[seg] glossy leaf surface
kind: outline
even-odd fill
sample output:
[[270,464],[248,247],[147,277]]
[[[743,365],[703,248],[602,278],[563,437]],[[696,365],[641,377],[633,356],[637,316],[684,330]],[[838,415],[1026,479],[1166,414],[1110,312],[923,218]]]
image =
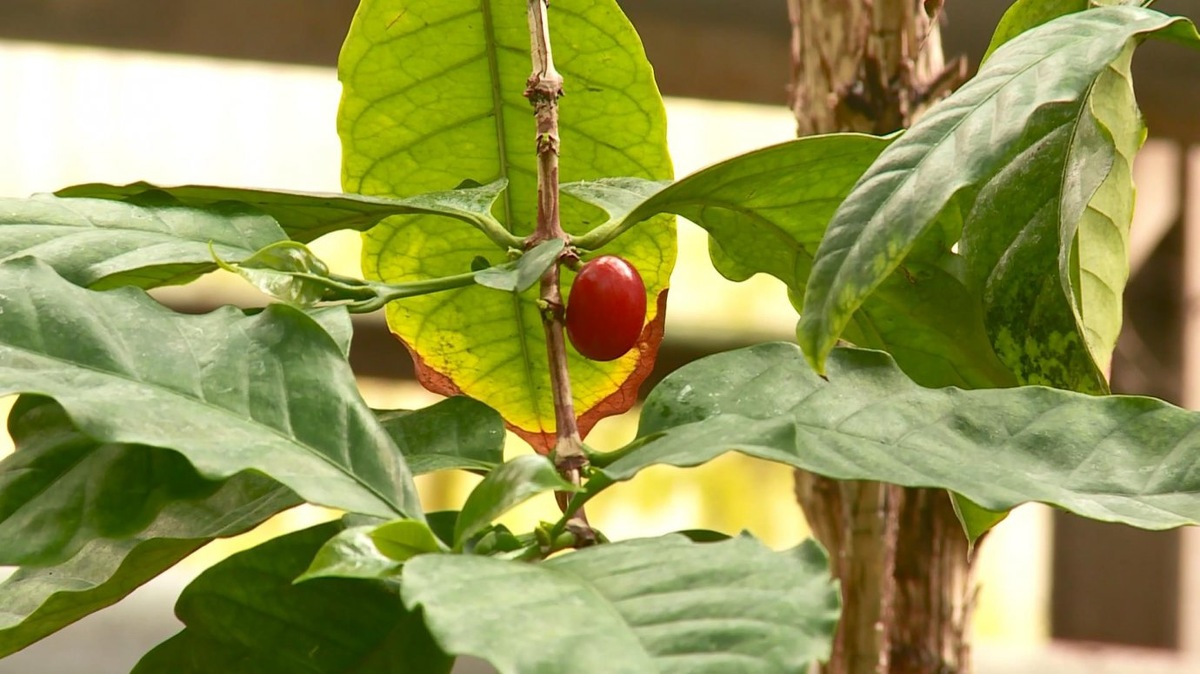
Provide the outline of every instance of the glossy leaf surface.
[[[992,195],[1005,194],[1006,200],[982,199],[979,194],[1006,171],[1019,171],[1021,156],[1057,157],[1048,147],[1040,154],[1033,148],[1072,134],[1088,90],[1133,41],[1153,34],[1190,43],[1199,42],[1194,29],[1186,20],[1135,7],[1107,7],[1071,14],[1024,33],[999,48],[976,77],[930,111],[882,154],[836,213],[817,256],[798,335],[814,363],[820,365],[856,309],[903,261],[950,211],[968,213],[982,203],[1001,211],[1007,205],[1021,210],[1038,201],[1035,195],[1017,198],[997,184]],[[1073,367],[1084,347],[1083,340],[1052,325],[1039,341],[1043,351],[1027,354],[1021,335],[1005,340],[1003,318],[1019,316],[1013,304],[1002,304],[998,314],[987,321],[1000,358],[1023,381],[1036,381],[1042,370]],[[1083,182],[1061,189],[1070,206],[1055,204],[1062,214],[1038,216],[1073,225],[1071,207],[1081,213],[1095,188],[1085,185],[1096,173],[1068,175]],[[1070,280],[1057,293],[1070,308]],[[1029,259],[1046,260],[1034,247],[1022,248]],[[1019,289],[1023,280],[1015,278],[1001,287]],[[955,232],[941,232],[946,245],[953,241]],[[1095,366],[1085,377],[1097,381]],[[984,247],[993,258],[996,247]],[[963,245],[969,264],[972,253]],[[1031,180],[1026,187],[1040,186]]]
[[454,540],[456,548],[460,547],[468,538],[482,530],[495,519],[512,508],[537,495],[551,490],[572,491],[578,489],[560,477],[552,461],[541,455],[523,455],[505,463],[491,472],[472,491],[464,503],[455,527]]
[[[1004,511],[1028,501],[1048,503],[1092,519],[1123,523],[1152,530],[1200,523],[1200,475],[1194,459],[1200,451],[1200,415],[1154,399],[1128,396],[1099,397],[1040,387],[989,390],[929,389],[916,385],[882,352],[839,348],[829,357],[828,381],[815,374],[795,344],[771,343],[703,359],[672,374],[647,398],[639,429],[640,443],[602,469],[609,479],[625,481],[649,465],[696,466],[730,450],[790,465],[836,479],[879,480],[911,487],[935,487],[953,490],[989,510]],[[593,492],[603,487],[603,479],[589,483]],[[989,518],[973,518],[986,527]]]
[[412,473],[418,475],[439,470],[461,469],[487,471],[502,463],[505,436],[503,423],[497,412],[477,401],[461,396],[441,401],[433,405],[416,411],[404,410],[376,411],[382,426],[401,450]]
[[145,288],[184,283],[216,268],[212,252],[227,260],[241,260],[267,245],[287,237],[274,219],[256,209],[239,204],[215,204],[203,209],[190,207],[162,194],[123,203],[97,199],[63,199],[44,194],[28,199],[0,199],[0,262],[28,255],[40,258],[73,283],[98,288],[130,285]]
[[0,265],[0,393],[34,393],[54,398],[86,434],[103,442],[139,444],[173,449],[183,454],[204,478],[220,479],[248,469],[265,473],[314,503],[385,517],[422,517],[416,492],[399,451],[359,396],[353,376],[337,344],[307,314],[283,305],[273,305],[254,317],[228,307],[203,316],[178,316],[135,289],[97,293],[71,285],[41,263],[25,258]]
[[[681,214],[705,229],[711,236],[710,251],[715,267],[730,280],[743,281],[758,273],[767,273],[786,284],[795,303],[804,295],[815,253],[831,217],[859,178],[892,140],[856,134],[840,134],[805,138],[743,155],[690,175],[673,184],[627,178],[599,180],[565,185],[563,190],[604,210],[610,219],[591,235],[598,240],[633,226],[658,212]],[[913,263],[891,275],[857,312],[845,336],[856,343],[890,351],[909,375],[926,384],[983,387],[1012,385],[1012,376],[996,358],[984,330],[980,302],[964,286],[961,260],[945,251],[935,262]]]
[[592,547],[534,565],[474,556],[426,555],[407,562],[402,576],[402,596],[409,609],[423,608],[431,633],[446,652],[485,658],[503,674],[561,671],[564,662],[573,674],[677,674],[742,672],[790,674],[804,670],[812,660],[827,658],[838,613],[837,591],[829,579],[826,555],[811,540],[790,551],[773,552],[751,538],[735,538],[721,543],[697,544],[675,535]]
[[12,653],[93,612],[110,605],[170,567],[213,538],[238,535],[300,501],[292,492],[261,476],[243,473],[224,481],[205,480],[177,453],[148,447],[95,442],[77,430],[59,406],[43,398],[20,398],[9,418],[9,429],[18,450],[0,463],[0,564],[22,567],[0,584],[0,657]]
[[357,672],[388,674],[446,674],[454,661],[434,646],[418,614],[405,610],[393,585],[372,581],[322,577],[297,584],[292,583],[321,545],[342,528],[339,523],[329,523],[277,538],[259,546],[234,555],[201,574],[181,595],[175,611],[187,628],[148,653],[133,670],[134,674],[179,674],[220,672],[234,674],[327,674]]

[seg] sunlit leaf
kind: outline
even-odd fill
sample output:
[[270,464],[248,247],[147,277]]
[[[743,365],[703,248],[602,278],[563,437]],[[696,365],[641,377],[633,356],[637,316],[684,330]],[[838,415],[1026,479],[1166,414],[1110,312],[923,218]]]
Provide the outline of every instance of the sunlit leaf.
[[[345,190],[374,195],[409,195],[453,186],[468,178],[483,181],[506,178],[511,184],[493,211],[508,230],[522,237],[532,232],[536,215],[535,130],[531,107],[523,95],[531,68],[527,4],[522,0],[499,0],[482,5],[468,0],[368,0],[360,4],[338,62],[344,90],[339,116]],[[564,76],[566,95],[560,103],[561,180],[568,181],[623,175],[663,180],[672,176],[665,141],[665,116],[650,66],[635,33],[614,0],[560,0],[549,7],[556,68]],[[440,394],[464,393],[498,409],[513,429],[544,451],[553,444],[555,426],[543,328],[534,290],[509,298],[479,286],[389,305],[388,324],[413,352],[420,382]],[[675,255],[673,221],[661,218],[630,233],[603,250],[627,259],[641,272],[647,288],[647,325],[635,350],[613,362],[599,363],[569,354],[575,408],[584,434],[602,417],[627,410],[635,401],[638,384],[647,376],[661,338],[665,292]],[[363,266],[368,278],[394,283],[464,272],[482,259],[494,266],[508,254],[472,228],[442,217],[393,218],[366,234]],[[597,210],[567,198],[560,207],[563,228],[580,234],[600,223]]]

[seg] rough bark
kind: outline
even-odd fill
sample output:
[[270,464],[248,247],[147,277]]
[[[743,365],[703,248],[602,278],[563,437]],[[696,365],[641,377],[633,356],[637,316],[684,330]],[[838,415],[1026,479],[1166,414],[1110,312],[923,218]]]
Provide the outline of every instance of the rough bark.
[[[906,488],[872,482],[839,482],[797,470],[796,496],[816,537],[830,550],[834,572],[842,583],[844,609],[831,660],[824,668],[825,674],[966,674],[970,669],[966,628],[974,600],[967,543],[945,491]],[[909,126],[927,106],[947,94],[965,79],[965,61],[955,60],[948,68],[943,58],[938,21],[941,0],[788,0],[793,30],[791,93],[798,135],[851,131],[884,134]]]

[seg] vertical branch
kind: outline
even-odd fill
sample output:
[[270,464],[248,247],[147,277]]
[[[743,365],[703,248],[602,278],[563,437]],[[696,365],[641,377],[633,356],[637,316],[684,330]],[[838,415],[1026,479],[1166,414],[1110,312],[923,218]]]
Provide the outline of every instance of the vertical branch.
[[[948,495],[940,490],[906,489],[876,482],[837,481],[803,471],[796,471],[796,496],[815,537],[829,549],[843,592],[843,609],[829,662],[822,674],[963,674],[970,668],[964,626],[970,614],[970,569],[965,538],[959,530]],[[910,125],[929,106],[966,80],[965,59],[944,62],[938,23],[942,0],[787,0],[792,34],[791,102],[799,135],[849,131],[882,134]]]
[[[558,99],[562,95],[563,79],[554,67],[547,14],[548,0],[528,0],[528,15],[531,43],[532,70],[524,94],[533,106],[536,124],[538,203],[536,231],[526,244],[530,246],[553,238],[570,239],[561,226],[559,210],[559,161],[560,143],[558,123]],[[555,263],[541,279],[542,321],[546,339],[556,426],[556,443],[552,455],[559,470],[569,482],[579,485],[586,460],[575,414],[567,361],[567,353],[564,332],[564,307],[559,284],[559,264]],[[590,532],[586,524],[586,516],[581,509],[576,515],[583,526],[574,529]],[[565,511],[568,498],[566,494],[559,494],[559,504]],[[568,248],[564,248],[564,255],[571,255]]]

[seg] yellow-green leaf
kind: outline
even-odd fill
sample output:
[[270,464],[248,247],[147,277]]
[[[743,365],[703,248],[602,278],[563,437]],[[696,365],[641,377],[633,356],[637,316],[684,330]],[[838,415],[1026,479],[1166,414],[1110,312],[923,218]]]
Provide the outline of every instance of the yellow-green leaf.
[[[509,231],[522,236],[531,233],[536,214],[535,131],[531,108],[522,95],[531,69],[526,3],[521,0],[366,0],[360,4],[338,64],[344,89],[338,124],[344,150],[343,181],[345,190],[371,195],[407,196],[425,191],[449,189],[467,179],[484,182],[506,177],[510,185],[493,212]],[[564,75],[566,95],[560,103],[562,181],[621,176],[670,179],[663,104],[636,34],[614,0],[556,0],[549,9],[556,67]],[[543,331],[533,290],[514,297],[475,287],[428,297],[408,299],[388,306],[389,326],[413,353],[422,384],[440,393],[465,393],[498,409],[513,429],[542,448],[553,436],[554,423]],[[615,362],[597,363],[569,354],[576,409],[584,432],[601,417],[626,410],[634,402],[637,387],[650,369],[660,339],[666,288],[675,256],[674,223],[670,217],[651,219],[603,249],[636,265],[645,280],[648,298],[647,326],[636,349]],[[365,234],[364,273],[368,278],[394,283],[468,272],[477,256],[494,265],[506,260],[506,254],[472,227],[443,217],[409,216],[389,219]],[[603,221],[601,212],[569,198],[562,205],[562,225],[570,233],[585,232]]]

